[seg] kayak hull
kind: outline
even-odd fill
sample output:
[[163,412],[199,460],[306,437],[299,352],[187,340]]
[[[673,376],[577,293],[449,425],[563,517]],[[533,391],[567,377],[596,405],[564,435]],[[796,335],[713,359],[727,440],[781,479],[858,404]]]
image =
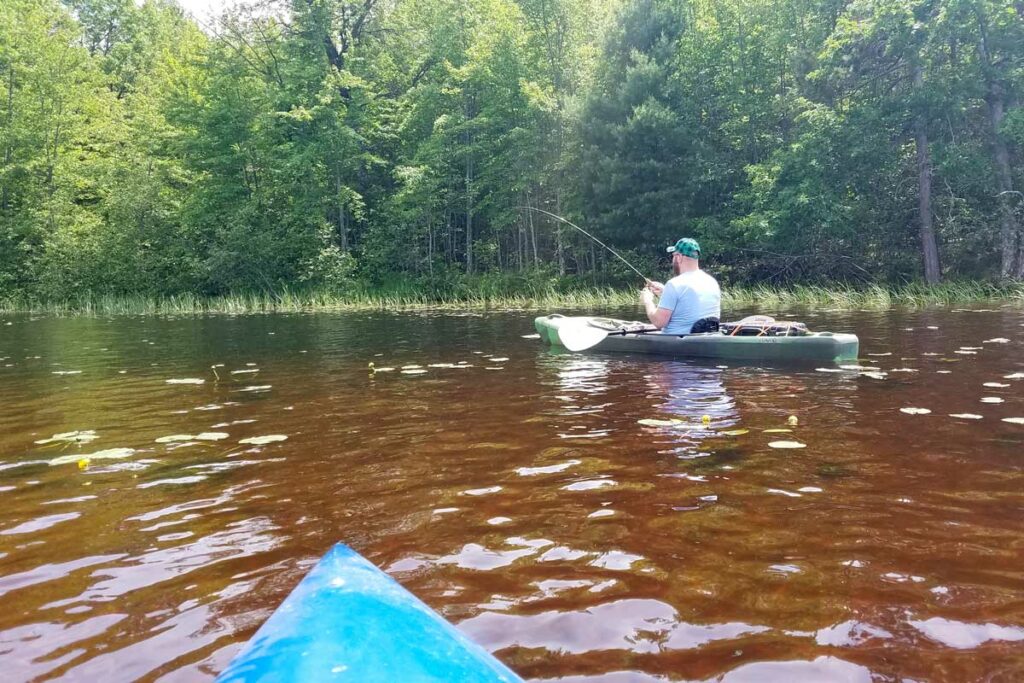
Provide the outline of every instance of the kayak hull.
[[[680,336],[653,333],[609,335],[588,350],[596,352],[651,354],[667,356],[748,361],[813,362],[839,362],[856,360],[859,350],[859,338],[854,334],[820,332],[799,336],[730,336],[720,333],[699,334]],[[619,324],[627,328],[644,327],[641,323],[586,317],[564,317],[556,314],[535,318],[535,327],[542,340],[554,346],[561,346],[558,335],[559,328],[566,325],[594,324],[605,329],[610,324]]]
[[339,544],[330,550],[300,583],[217,678],[218,683],[309,683],[349,681],[361,683],[446,683],[452,681],[471,683],[521,682],[519,677],[376,567],[347,546]]

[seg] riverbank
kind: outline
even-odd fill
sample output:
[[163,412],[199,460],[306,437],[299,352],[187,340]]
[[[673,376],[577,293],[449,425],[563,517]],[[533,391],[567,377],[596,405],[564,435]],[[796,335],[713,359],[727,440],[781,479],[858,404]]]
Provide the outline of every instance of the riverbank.
[[[135,295],[90,295],[58,301],[43,301],[26,298],[0,299],[0,312],[69,315],[99,315],[238,314],[272,312],[317,312],[385,310],[595,310],[627,307],[636,304],[636,291],[611,288],[591,288],[563,291],[551,288],[489,295],[440,296],[411,290],[395,291],[363,291],[345,294],[317,291],[270,293],[249,293],[207,297],[189,294],[158,297]],[[723,288],[723,305],[726,309],[759,307],[772,310],[799,307],[809,307],[839,310],[880,309],[982,303],[1024,305],[1024,284],[1001,285],[978,282],[960,282],[930,286],[915,284],[896,286],[872,286],[863,288],[811,286],[778,287],[764,286]]]

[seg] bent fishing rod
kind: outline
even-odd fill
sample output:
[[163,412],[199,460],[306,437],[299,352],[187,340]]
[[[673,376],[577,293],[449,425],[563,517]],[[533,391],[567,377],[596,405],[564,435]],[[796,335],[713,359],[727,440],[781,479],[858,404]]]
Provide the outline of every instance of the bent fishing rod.
[[520,206],[519,209],[530,210],[538,212],[546,215],[568,225],[593,240],[612,254],[643,279],[646,284],[652,283],[647,277],[616,251],[599,239],[579,226],[564,218],[548,211],[538,208],[530,206]]

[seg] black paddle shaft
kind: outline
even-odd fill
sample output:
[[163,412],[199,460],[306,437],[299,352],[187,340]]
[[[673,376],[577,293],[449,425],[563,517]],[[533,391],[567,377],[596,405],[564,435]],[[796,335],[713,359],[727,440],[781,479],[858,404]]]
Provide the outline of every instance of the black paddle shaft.
[[659,328],[653,327],[648,328],[628,329],[609,332],[606,336],[624,336],[628,334],[642,334],[654,332],[660,332]]

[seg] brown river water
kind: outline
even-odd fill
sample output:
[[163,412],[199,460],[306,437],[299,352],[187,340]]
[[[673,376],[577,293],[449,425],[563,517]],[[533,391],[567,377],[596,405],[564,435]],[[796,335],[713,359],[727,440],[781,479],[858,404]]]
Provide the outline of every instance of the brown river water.
[[[218,673],[321,555],[335,542],[346,541],[527,679],[614,683],[677,680],[776,681],[1024,681],[1024,378],[1024,309],[804,313],[812,328],[857,332],[862,340],[860,368],[723,365],[635,356],[560,354],[532,339],[532,314],[357,314],[80,318],[0,316],[0,670],[3,681],[203,681]],[[773,448],[777,441],[796,441],[805,448]],[[287,440],[240,443],[271,434]],[[367,364],[397,369],[369,374]]]

